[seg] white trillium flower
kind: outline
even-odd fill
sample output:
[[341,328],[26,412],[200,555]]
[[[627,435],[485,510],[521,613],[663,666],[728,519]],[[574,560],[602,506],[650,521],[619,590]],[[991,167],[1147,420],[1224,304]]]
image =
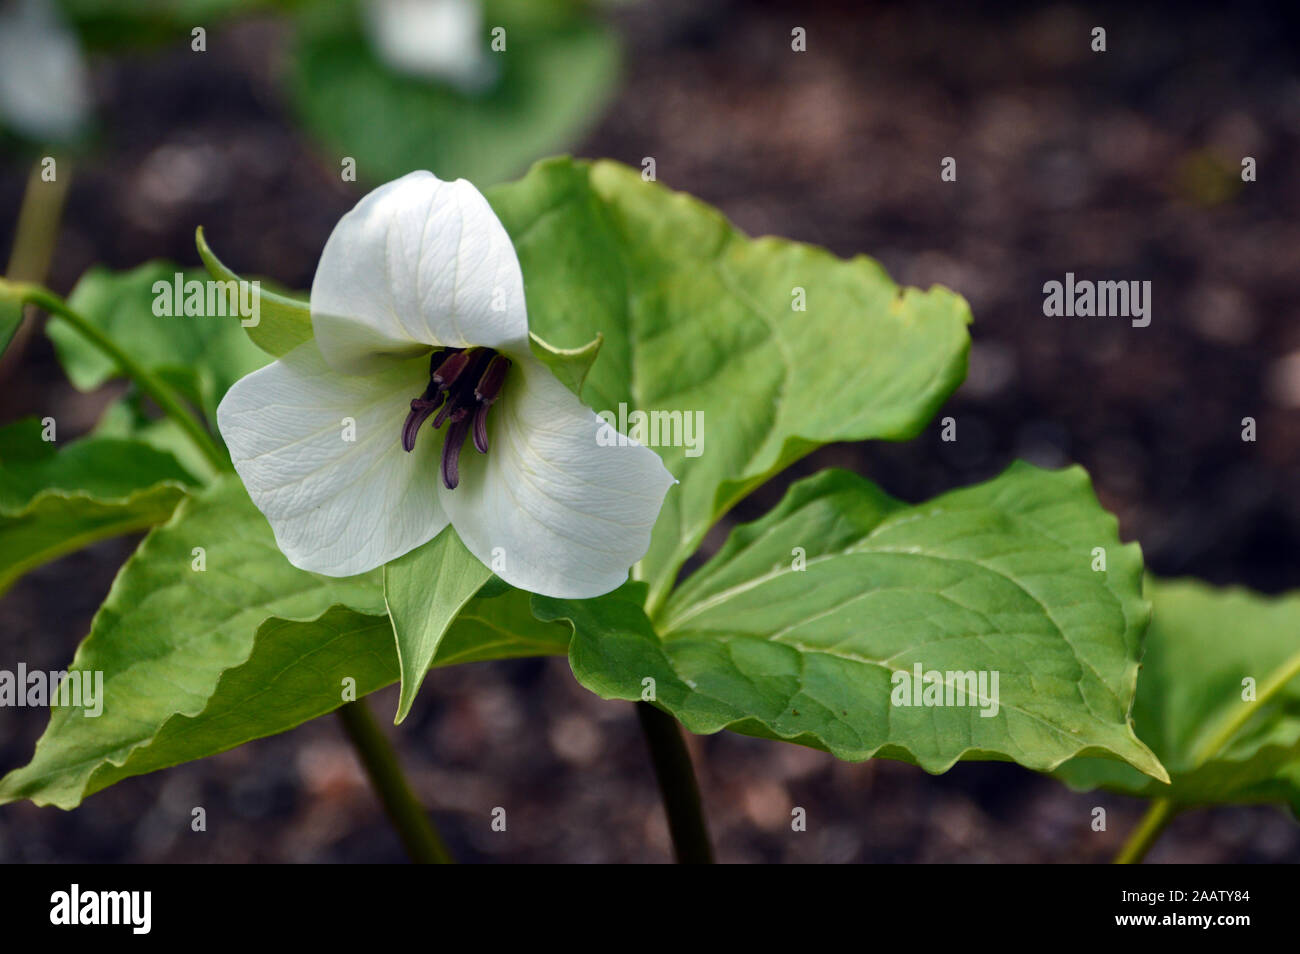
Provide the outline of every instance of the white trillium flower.
[[363,6],[365,24],[378,57],[392,69],[417,78],[448,82],[466,95],[485,92],[497,78],[497,63],[489,55],[483,33],[483,9],[479,0],[368,0]]
[[512,586],[559,598],[588,598],[616,588],[644,553],[672,477],[654,452],[642,445],[602,446],[596,436],[604,424],[531,353],[522,275],[511,240],[483,196],[464,179],[446,183],[427,172],[416,172],[374,190],[339,221],[324,248],[310,294],[314,338],[234,384],[218,408],[218,424],[240,478],[273,528],[279,547],[297,567],[331,576],[355,575],[380,566],[434,538],[449,522],[469,550]]
[[87,126],[91,107],[89,76],[77,38],[64,24],[50,0],[17,0],[6,6],[0,6],[0,116],[15,129],[29,138],[61,142],[75,139]]

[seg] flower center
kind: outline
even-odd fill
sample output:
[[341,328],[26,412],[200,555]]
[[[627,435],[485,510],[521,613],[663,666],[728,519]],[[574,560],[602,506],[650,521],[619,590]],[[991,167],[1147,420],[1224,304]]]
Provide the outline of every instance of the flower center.
[[475,448],[481,453],[489,451],[486,424],[489,408],[498,399],[511,361],[490,348],[473,347],[468,349],[444,348],[433,351],[430,362],[430,381],[421,397],[412,400],[402,431],[402,447],[408,452],[413,451],[419,428],[430,415],[434,415],[432,426],[436,429],[449,422],[441,459],[441,474],[444,485],[451,491],[459,484],[459,456],[466,437],[472,431]]

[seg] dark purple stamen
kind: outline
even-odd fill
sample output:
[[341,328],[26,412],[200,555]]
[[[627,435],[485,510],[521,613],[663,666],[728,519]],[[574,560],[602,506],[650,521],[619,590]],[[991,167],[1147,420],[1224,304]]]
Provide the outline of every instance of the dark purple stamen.
[[446,421],[453,411],[457,409],[455,405],[449,401],[439,410],[432,423],[432,427],[436,429],[440,428]]
[[497,398],[507,372],[511,364],[510,360],[500,355],[494,355],[491,359],[477,384],[475,388],[475,397],[480,401],[489,405],[495,402]]
[[430,381],[422,396],[411,401],[409,413],[403,425],[402,444],[406,452],[413,450],[420,426],[433,414],[432,426],[436,429],[446,422],[451,422],[442,447],[441,476],[447,489],[455,489],[459,482],[459,456],[466,437],[472,432],[476,449],[482,454],[488,451],[487,416],[490,407],[499,399],[511,361],[489,348],[437,349],[430,357]]
[[475,410],[473,418],[473,436],[474,444],[479,453],[487,454],[488,449],[488,441],[486,429],[486,423],[487,415],[490,405],[482,402]]
[[494,355],[488,363],[474,390],[474,395],[478,402],[473,421],[473,438],[476,449],[481,453],[488,453],[488,442],[486,423],[488,410],[498,397],[511,361],[500,355]]
[[470,361],[470,352],[463,350],[452,351],[431,374],[432,383],[444,389],[452,388],[460,374]]
[[423,423],[445,400],[445,394],[435,391],[432,383],[426,390],[421,398],[413,399],[410,403],[410,411],[403,426],[402,437],[403,448],[408,452],[413,450],[418,430]]
[[454,490],[459,484],[459,457],[470,423],[468,419],[468,410],[460,407],[452,416],[442,451],[441,462],[441,475],[445,486],[450,490]]

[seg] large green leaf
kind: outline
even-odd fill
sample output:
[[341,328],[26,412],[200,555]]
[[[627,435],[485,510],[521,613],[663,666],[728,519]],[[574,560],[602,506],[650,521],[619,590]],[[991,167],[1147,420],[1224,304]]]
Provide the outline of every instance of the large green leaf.
[[[185,503],[169,524],[154,531],[124,567],[68,670],[103,673],[105,702],[101,716],[87,719],[79,708],[55,707],[31,763],[0,780],[0,803],[21,798],[65,808],[122,779],[223,751],[249,740],[283,732],[342,705],[345,689],[358,697],[398,681],[398,661],[377,572],[349,579],[329,579],[292,568],[275,547],[270,530],[234,477],[227,476]],[[438,667],[476,661],[566,653],[570,631],[566,625],[536,620],[523,591],[489,587],[466,605],[440,641],[432,665]],[[205,570],[194,570],[195,546],[204,547]]]
[[[1141,557],[1136,545],[1120,545],[1114,518],[1100,508],[1082,469],[1049,472],[1019,463],[993,481],[908,507],[854,474],[832,470],[795,484],[772,514],[735,530],[721,551],[677,590],[652,625],[639,606],[642,584],[631,584],[606,597],[580,603],[533,597],[534,608],[543,619],[570,619],[575,632],[570,656],[577,679],[605,698],[638,699],[653,678],[657,702],[695,732],[733,731],[808,744],[852,761],[877,756],[903,759],[940,773],[962,758],[1007,759],[1044,771],[1080,753],[1122,759],[1159,779],[1165,772],[1128,723],[1148,607],[1141,597]],[[917,665],[955,687],[962,672],[988,674],[973,705],[894,705],[895,674],[910,677]],[[1092,570],[1098,546],[1106,552],[1106,570]],[[996,713],[986,702],[994,697],[991,673],[998,673]]]
[[141,531],[167,520],[194,480],[170,455],[131,441],[102,438],[81,439],[56,452],[56,443],[42,440],[42,423],[33,417],[0,428],[0,595],[23,573],[102,539]]
[[[392,631],[387,618],[358,613],[336,605],[314,620],[296,621],[275,617],[265,620],[247,640],[251,648],[244,659],[221,671],[203,703],[176,710],[162,718],[148,739],[133,747],[125,746],[106,758],[98,746],[90,747],[95,769],[86,782],[74,781],[65,757],[57,762],[58,781],[30,777],[30,766],[0,782],[0,801],[23,797],[65,808],[121,780],[224,751],[251,740],[282,732],[338,708],[348,698],[359,698],[396,681],[396,660],[392,651]],[[73,745],[66,728],[47,745],[65,748]]]
[[165,724],[176,715],[196,716],[205,710],[223,672],[249,660],[258,628],[271,617],[295,620],[315,619],[336,603],[380,617],[386,614],[378,572],[357,578],[333,579],[294,569],[277,549],[269,526],[232,474],[182,503],[168,523],[154,530],[123,567],[68,670],[103,673],[105,700],[102,715],[88,719],[79,708],[56,708],[31,762],[0,780],[0,801],[23,797],[68,808],[118,776],[136,749],[149,746]]
[[[757,485],[824,442],[875,438],[897,440],[914,437],[966,374],[969,310],[963,299],[938,286],[926,292],[898,287],[870,258],[840,260],[825,250],[777,238],[748,239],[708,205],[643,180],[638,172],[612,162],[583,163],[560,159],[538,163],[522,181],[492,189],[488,196],[514,241],[524,274],[531,329],[557,347],[580,347],[601,333],[605,340],[581,393],[595,410],[661,411],[704,416],[702,446],[660,446],[656,448],[682,485],[670,491],[637,577],[650,583],[650,607],[660,605],[681,566],[721,514]],[[807,311],[793,311],[802,289]]]
[[[268,357],[250,342],[242,330],[239,316],[207,312],[207,276],[199,270],[186,271],[168,262],[151,262],[126,272],[114,272],[98,266],[87,271],[68,298],[68,306],[104,332],[148,370],[156,372],[198,405],[214,420],[216,406],[234,381],[267,363]],[[93,390],[119,373],[112,360],[56,317],[47,323],[47,332],[72,383],[80,390]],[[179,272],[182,284],[194,280],[204,283],[204,302],[200,315],[155,315],[155,284],[161,282],[173,287]]]
[[354,157],[359,178],[376,184],[418,169],[429,169],[445,180],[464,176],[483,186],[523,171],[533,159],[568,147],[597,120],[614,91],[618,73],[619,43],[612,30],[595,20],[565,9],[573,5],[526,0],[522,3],[489,3],[486,27],[506,29],[506,51],[485,54],[500,74],[491,87],[479,94],[462,93],[448,84],[397,74],[380,61],[349,3],[324,4],[308,8],[302,17],[290,83],[303,121],[337,154],[334,169],[343,157]]
[[[1081,758],[1062,765],[1059,775],[1075,788],[1103,787],[1139,796],[1168,798],[1180,806],[1267,801],[1288,803],[1300,815],[1300,593],[1272,599],[1238,588],[1218,589],[1196,581],[1147,581],[1153,612],[1134,710],[1135,729],[1170,771],[1172,782],[1166,786],[1116,764]],[[1253,700],[1244,699],[1247,680],[1253,680]]]
[[[195,716],[177,714],[165,722],[149,744],[133,750],[123,766],[108,764],[96,773],[85,796],[127,778],[221,752],[252,740],[283,732],[336,709],[348,698],[358,698],[398,681],[398,662],[393,650],[393,631],[388,619],[334,606],[317,619],[300,622],[271,617],[258,629],[247,661],[224,672],[204,709]],[[447,632],[439,648],[435,667],[515,656],[562,655],[567,649],[569,627],[537,621],[530,612],[527,595],[515,589],[493,598],[472,600]]]
[[[270,617],[258,628],[247,660],[222,672],[205,706],[193,714],[171,714],[147,742],[129,750],[123,762],[95,760],[98,767],[78,797],[76,788],[16,774],[0,783],[0,801],[21,797],[70,808],[89,795],[124,779],[221,752],[252,740],[283,732],[336,709],[348,698],[358,698],[398,681],[398,666],[389,619],[333,606],[318,618],[302,622]],[[530,611],[527,594],[511,589],[500,596],[474,599],[456,620],[440,644],[434,667],[520,656],[563,655],[568,647],[569,627],[559,624],[539,622]],[[65,777],[67,766],[55,770]]]
[[400,668],[402,685],[395,722],[400,723],[407,716],[423,679],[446,632],[463,608],[491,577],[493,572],[466,548],[452,527],[448,525],[434,539],[390,562],[383,569],[384,596],[392,622]]

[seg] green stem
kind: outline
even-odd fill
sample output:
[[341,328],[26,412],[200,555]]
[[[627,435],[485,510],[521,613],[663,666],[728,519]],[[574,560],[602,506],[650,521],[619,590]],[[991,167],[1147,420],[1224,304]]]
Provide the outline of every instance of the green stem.
[[6,273],[11,280],[42,282],[47,274],[57,240],[62,210],[70,182],[70,165],[67,159],[57,158],[63,170],[53,181],[45,182],[41,163],[35,164],[29,175],[15,228],[15,236]]
[[1170,800],[1162,798],[1153,801],[1147,811],[1114,860],[1114,864],[1136,864],[1141,862],[1168,824],[1172,821],[1178,810]]
[[1207,738],[1205,743],[1198,748],[1193,766],[1199,767],[1224,748],[1249,720],[1253,715],[1276,695],[1293,679],[1300,674],[1300,653],[1296,653],[1282,664],[1258,689],[1254,699],[1240,706],[1228,717],[1214,734]]
[[343,704],[337,712],[374,788],[379,796],[386,814],[396,830],[413,862],[425,864],[451,864],[454,860],[407,783],[393,748],[378,726],[363,699]]
[[[1255,713],[1300,674],[1300,652],[1285,661],[1265,682],[1258,690],[1254,699],[1236,708],[1222,723],[1197,749],[1192,762],[1193,768],[1198,768],[1229,744]],[[1168,799],[1157,799],[1152,802],[1145,815],[1115,860],[1117,864],[1139,863],[1178,810]]]
[[[67,159],[60,159],[64,171],[52,181],[44,181],[42,163],[37,163],[29,174],[14,232],[14,237],[5,277],[14,282],[44,283],[52,259],[70,179],[69,165]],[[31,323],[22,320],[29,307],[19,304],[19,324],[10,331],[13,338],[6,340],[0,328],[0,377],[5,376],[17,363],[31,333]]]
[[37,285],[0,280],[0,291],[16,292],[24,303],[34,304],[68,323],[92,344],[115,362],[120,370],[127,376],[167,414],[176,421],[215,468],[228,471],[231,467],[229,460],[199,420],[184,407],[167,384],[132,358],[111,339],[83,317],[68,307],[60,297]]
[[676,720],[647,702],[636,702],[636,710],[653,762],[678,863],[713,863],[713,856],[701,803],[700,795],[690,756]]

